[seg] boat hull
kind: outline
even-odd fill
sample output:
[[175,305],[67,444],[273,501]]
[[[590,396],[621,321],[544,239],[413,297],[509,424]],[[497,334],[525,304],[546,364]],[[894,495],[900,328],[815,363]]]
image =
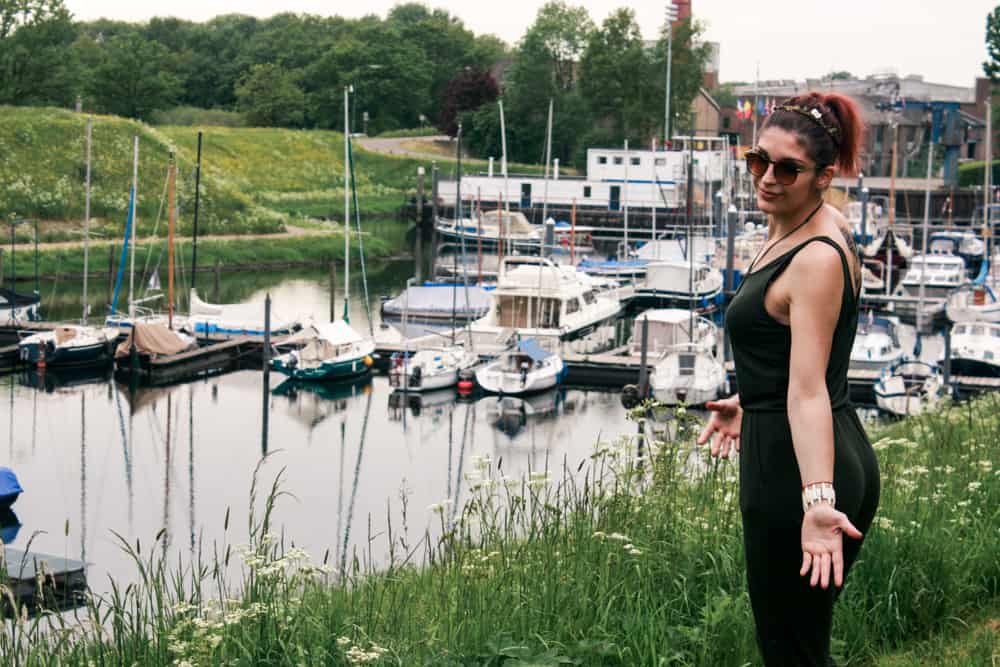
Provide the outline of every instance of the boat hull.
[[984,377],[1000,377],[1000,359],[992,362],[968,357],[953,356],[950,361],[951,373],[955,375],[963,376]]
[[371,365],[366,355],[334,362],[324,362],[315,367],[301,368],[296,365],[289,365],[284,355],[271,361],[271,365],[273,369],[296,380],[307,381],[340,381],[358,378],[369,373],[371,369]]
[[89,345],[66,347],[60,347],[37,342],[23,343],[18,347],[21,360],[37,366],[42,358],[42,348],[44,348],[44,361],[47,366],[78,366],[105,365],[111,362],[113,342],[100,342]]
[[547,364],[544,368],[534,369],[526,374],[518,372],[498,370],[489,366],[475,373],[477,382],[484,391],[495,394],[504,395],[523,395],[543,391],[556,386],[560,383],[566,371],[561,360],[556,360]]

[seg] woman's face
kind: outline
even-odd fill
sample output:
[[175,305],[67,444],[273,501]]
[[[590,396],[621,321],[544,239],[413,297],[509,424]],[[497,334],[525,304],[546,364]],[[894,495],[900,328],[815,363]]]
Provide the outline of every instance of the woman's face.
[[756,148],[773,162],[789,160],[804,168],[791,185],[781,185],[774,177],[774,165],[769,165],[765,175],[753,178],[756,192],[758,208],[764,213],[778,216],[792,214],[805,207],[813,205],[816,200],[818,175],[816,169],[816,164],[809,156],[795,134],[777,127],[768,127],[759,136]]

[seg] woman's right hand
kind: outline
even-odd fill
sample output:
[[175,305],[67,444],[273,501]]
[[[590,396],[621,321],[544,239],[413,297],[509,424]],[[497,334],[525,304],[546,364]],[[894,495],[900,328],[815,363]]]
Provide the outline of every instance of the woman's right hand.
[[712,456],[728,458],[732,450],[740,451],[740,433],[743,412],[738,394],[718,401],[708,401],[706,406],[712,413],[705,427],[698,438],[697,443],[702,446],[712,438],[711,451]]

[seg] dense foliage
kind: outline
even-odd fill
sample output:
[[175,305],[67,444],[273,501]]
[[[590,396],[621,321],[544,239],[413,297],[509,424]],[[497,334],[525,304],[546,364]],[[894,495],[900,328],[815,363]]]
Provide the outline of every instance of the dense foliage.
[[[555,105],[553,156],[568,165],[580,162],[586,145],[619,143],[626,137],[641,145],[662,132],[666,34],[652,47],[644,42],[632,10],[617,9],[598,27],[585,8],[554,0],[544,5],[512,54],[496,36],[473,34],[455,15],[417,3],[396,5],[385,18],[370,15],[357,19],[286,13],[263,19],[237,14],[220,15],[202,24],[175,18],[154,18],[143,24],[104,19],[76,23],[62,0],[0,0],[0,104],[71,107],[79,100],[85,110],[147,120],[169,118],[172,107],[240,113],[226,123],[265,126],[343,129],[343,89],[353,89],[351,129],[374,134],[433,125],[454,136],[461,117],[471,149],[478,154],[501,154],[497,97],[505,100],[510,161],[538,162],[542,155],[548,99]],[[671,95],[675,129],[683,131],[700,84],[707,47],[695,45],[698,28],[687,22],[674,28]]]
[[[627,138],[635,145],[647,145],[651,137],[663,135],[667,38],[665,25],[658,41],[650,47],[643,39],[633,11],[624,7],[611,13],[599,27],[594,24],[586,9],[554,0],[543,6],[514,52],[505,78],[503,95],[509,159],[524,162],[541,162],[544,149],[548,99],[554,100],[553,156],[565,164],[583,165],[587,146],[618,145]],[[708,56],[708,46],[696,44],[699,27],[687,20],[675,27],[672,41],[671,90],[672,134],[684,133],[691,124],[691,105],[702,83],[702,70]],[[471,149],[481,155],[501,155],[498,105],[486,105],[464,116],[464,130]]]

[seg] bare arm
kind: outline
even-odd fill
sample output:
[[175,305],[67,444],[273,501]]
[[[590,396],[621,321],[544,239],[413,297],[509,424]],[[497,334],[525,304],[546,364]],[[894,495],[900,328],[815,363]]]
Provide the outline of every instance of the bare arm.
[[844,277],[840,257],[834,249],[824,244],[814,243],[803,249],[790,264],[784,280],[792,338],[787,405],[793,445],[803,484],[824,481],[833,482],[834,452],[832,414],[829,395],[826,384],[826,374],[834,330],[840,313],[844,284]]

